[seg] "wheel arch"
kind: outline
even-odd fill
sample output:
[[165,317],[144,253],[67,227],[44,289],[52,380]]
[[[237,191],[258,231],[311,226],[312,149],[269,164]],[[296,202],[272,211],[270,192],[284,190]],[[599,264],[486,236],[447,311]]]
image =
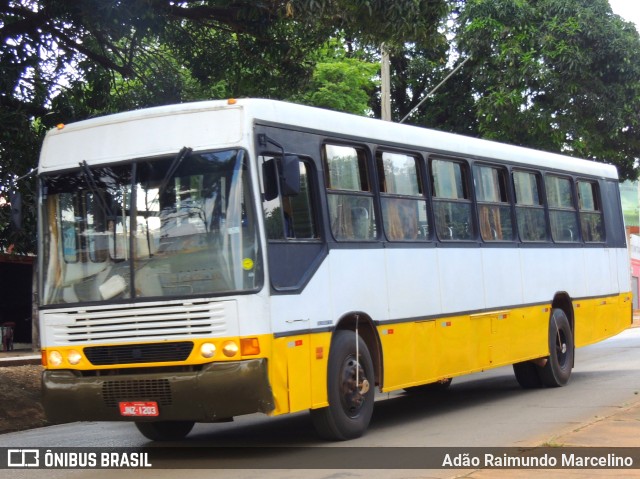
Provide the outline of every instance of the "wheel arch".
[[377,330],[371,317],[367,313],[355,311],[346,314],[338,321],[334,331],[345,330],[358,331],[359,336],[363,339],[371,355],[375,373],[375,384],[381,388],[383,380],[383,363],[381,343]]
[[575,321],[573,304],[572,300],[570,296],[567,292],[557,292],[554,297],[552,304],[552,308],[558,308],[563,310],[568,318],[571,329],[575,338]]

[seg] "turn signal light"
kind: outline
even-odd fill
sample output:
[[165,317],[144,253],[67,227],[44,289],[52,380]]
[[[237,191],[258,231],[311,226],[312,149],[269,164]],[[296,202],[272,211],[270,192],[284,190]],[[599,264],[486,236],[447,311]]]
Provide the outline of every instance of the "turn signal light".
[[258,338],[244,338],[240,340],[241,348],[241,353],[243,356],[252,355],[256,355],[260,354],[260,348]]

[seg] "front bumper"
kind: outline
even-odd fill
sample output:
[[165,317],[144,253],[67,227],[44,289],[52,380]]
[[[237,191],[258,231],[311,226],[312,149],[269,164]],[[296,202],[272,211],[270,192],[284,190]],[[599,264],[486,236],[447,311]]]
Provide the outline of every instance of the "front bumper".
[[119,401],[154,401],[158,403],[160,416],[148,419],[166,421],[178,421],[213,422],[230,418],[234,416],[258,412],[268,413],[275,408],[272,391],[268,379],[266,358],[242,361],[213,363],[205,365],[199,371],[181,372],[154,372],[86,377],[74,370],[46,370],[43,374],[43,405],[48,418],[55,422],[89,421],[146,420],[139,417],[124,417],[120,415]]

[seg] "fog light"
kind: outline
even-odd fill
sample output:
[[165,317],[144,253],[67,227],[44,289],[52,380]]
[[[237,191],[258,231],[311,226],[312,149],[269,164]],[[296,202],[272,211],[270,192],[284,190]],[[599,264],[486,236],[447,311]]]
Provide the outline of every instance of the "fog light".
[[82,356],[78,351],[72,350],[68,352],[67,357],[68,362],[72,365],[76,365],[81,361],[82,357]]
[[56,351],[51,351],[49,354],[49,364],[50,364],[55,367],[61,366],[63,362],[63,358],[60,352]]
[[222,348],[224,355],[228,357],[232,357],[236,355],[237,354],[239,349],[237,344],[232,341],[228,341],[223,344],[223,348]]
[[215,355],[216,351],[216,347],[214,344],[210,343],[203,343],[200,348],[200,353],[202,357],[207,358],[211,358]]

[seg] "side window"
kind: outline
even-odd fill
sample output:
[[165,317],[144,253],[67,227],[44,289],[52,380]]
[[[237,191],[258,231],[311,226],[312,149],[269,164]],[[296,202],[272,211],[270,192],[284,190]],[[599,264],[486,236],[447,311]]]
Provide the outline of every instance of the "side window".
[[605,235],[601,205],[597,183],[590,181],[578,181],[578,187],[579,209],[582,237],[585,242],[605,242]]
[[467,165],[461,162],[437,159],[431,161],[431,175],[433,186],[433,204],[437,234],[440,240],[471,240],[475,238],[475,231],[472,219],[472,204],[469,192],[469,182]]
[[409,155],[386,152],[378,152],[376,156],[376,163],[380,185],[382,213],[385,234],[390,241],[406,241],[423,240],[429,238],[429,228],[426,201],[423,195],[423,189],[421,183],[417,158]]
[[527,242],[531,242],[546,241],[548,237],[542,193],[541,192],[541,179],[538,173],[522,171],[514,171],[513,178],[516,206],[516,218],[518,230],[521,240]]
[[477,199],[480,231],[483,241],[512,241],[514,237],[510,204],[508,196],[506,169],[479,165],[476,169],[476,191]]
[[551,230],[553,240],[559,242],[576,242],[580,239],[574,200],[572,184],[572,180],[568,178],[551,175],[545,176],[545,183]]
[[[263,208],[267,235],[268,239],[275,240],[293,239],[302,240],[319,239],[316,221],[315,211],[312,196],[311,175],[312,163],[303,160],[299,163],[300,173],[300,192],[295,195],[280,195],[273,199],[263,201]],[[260,163],[270,159],[272,157],[260,157]]]
[[375,215],[373,204],[373,197],[368,179],[366,154],[364,150],[353,147],[327,144],[323,148],[323,156],[331,230],[336,240],[343,241],[354,241],[371,240],[376,238]]

